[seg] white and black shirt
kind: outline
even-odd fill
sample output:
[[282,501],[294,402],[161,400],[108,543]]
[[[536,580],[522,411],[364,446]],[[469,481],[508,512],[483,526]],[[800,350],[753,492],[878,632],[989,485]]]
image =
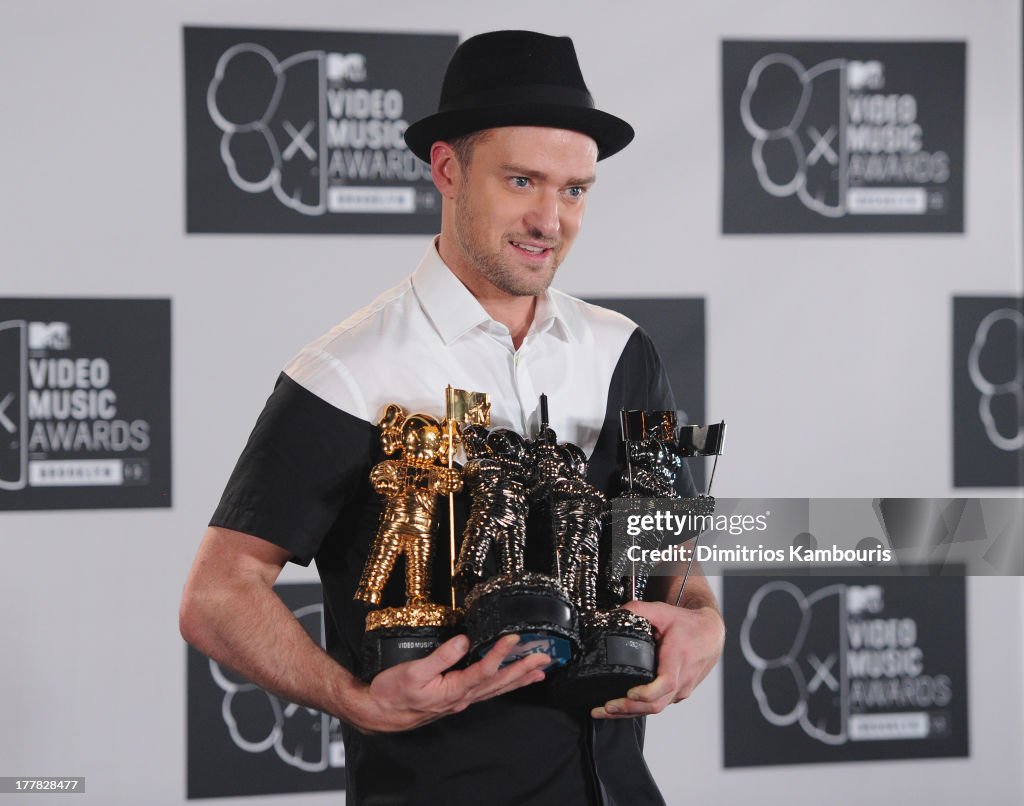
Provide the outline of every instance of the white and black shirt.
[[[650,339],[628,318],[553,290],[538,299],[533,325],[517,351],[507,328],[494,320],[446,266],[431,243],[414,274],[302,350],[283,371],[234,470],[211,523],[254,535],[286,548],[301,565],[315,560],[324,588],[328,653],[358,675],[365,609],[352,599],[378,523],[382,503],[369,484],[370,469],[383,458],[376,422],[389,402],[443,419],[445,386],[490,394],[492,427],[510,428],[532,439],[539,429],[539,394],[548,396],[550,424],[560,440],[578,444],[589,457],[589,480],[608,495],[616,495],[621,463],[618,414],[621,408],[660,410],[675,408],[666,375]],[[406,733],[367,736],[345,729],[349,803],[478,803],[485,792],[489,803],[663,803],[642,759],[643,720],[592,721],[587,714],[561,711],[536,687],[472,706],[464,712]],[[394,574],[385,591],[384,605],[404,604],[401,574]],[[434,551],[434,579],[447,581],[447,540]],[[466,501],[456,500],[457,521],[465,521]],[[680,481],[683,494],[695,494],[688,474]],[[439,501],[440,522],[447,522],[446,501]]]

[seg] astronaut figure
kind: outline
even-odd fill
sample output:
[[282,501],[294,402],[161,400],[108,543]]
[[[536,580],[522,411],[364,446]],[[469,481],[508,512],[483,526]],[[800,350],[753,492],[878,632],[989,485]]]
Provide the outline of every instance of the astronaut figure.
[[528,473],[526,444],[521,436],[507,429],[496,429],[490,432],[480,426],[465,427],[461,436],[468,458],[463,470],[463,479],[471,497],[471,508],[463,536],[455,580],[463,596],[484,578],[484,564],[492,545],[498,550],[498,574],[517,576],[523,572],[526,534],[527,496],[526,482]]
[[380,604],[383,588],[399,555],[404,553],[406,558],[406,593],[408,605],[423,605],[429,603],[430,560],[437,496],[461,491],[463,478],[457,469],[446,467],[449,448],[448,436],[437,420],[426,414],[405,415],[400,406],[390,403],[379,423],[383,450],[388,456],[400,451],[400,458],[382,461],[373,468],[370,478],[375,490],[387,499],[378,530],[354,598],[375,605]]
[[627,470],[622,473],[623,497],[643,497],[676,498],[680,497],[675,487],[677,475],[682,470],[683,460],[668,442],[650,437],[640,441],[630,441],[626,443],[628,455]]
[[[675,483],[683,463],[672,443],[652,436],[637,440],[626,440],[627,466],[621,475],[622,493],[619,500],[657,498],[680,498]],[[608,604],[620,604],[632,598],[642,599],[653,563],[641,561],[631,563],[621,546],[618,551],[609,551],[604,582],[611,600]],[[645,531],[637,544],[642,549],[656,549],[661,547],[663,535],[655,530]]]
[[586,456],[580,448],[570,443],[555,444],[543,436],[534,443],[534,482],[530,490],[531,503],[546,503],[550,507],[556,566],[560,583],[580,612],[585,613],[595,610],[599,544],[601,528],[600,516],[605,504],[605,497],[599,490],[586,481],[587,463]]

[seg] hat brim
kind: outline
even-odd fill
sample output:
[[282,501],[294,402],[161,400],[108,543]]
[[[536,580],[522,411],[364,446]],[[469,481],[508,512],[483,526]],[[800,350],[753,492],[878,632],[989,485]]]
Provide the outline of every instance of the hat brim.
[[445,111],[431,115],[409,126],[405,133],[405,141],[411,151],[425,162],[430,163],[430,151],[434,142],[450,139],[485,129],[510,126],[538,126],[564,129],[580,132],[592,138],[598,145],[598,161],[619,152],[634,139],[634,129],[624,120],[599,110],[581,107],[539,103],[528,103]]

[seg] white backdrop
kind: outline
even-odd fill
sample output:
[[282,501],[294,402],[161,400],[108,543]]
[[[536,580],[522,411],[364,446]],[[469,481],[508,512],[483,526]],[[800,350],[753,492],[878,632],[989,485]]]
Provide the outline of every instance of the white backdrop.
[[[708,415],[730,421],[730,450],[719,466],[715,492],[722,496],[942,496],[966,493],[952,488],[950,361],[952,295],[1021,293],[1021,8],[1017,0],[862,0],[858,3],[755,2],[599,4],[526,0],[499,8],[465,0],[438,3],[296,0],[287,4],[236,0],[62,3],[7,3],[0,28],[4,156],[0,296],[156,296],[173,298],[174,508],[167,510],[0,514],[0,539],[8,557],[0,576],[0,775],[86,775],[86,802],[101,804],[181,803],[185,785],[185,653],[175,625],[181,586],[206,521],[280,367],[301,346],[412,269],[426,242],[421,237],[184,235],[183,24],[459,33],[462,38],[492,28],[523,27],[572,36],[597,104],[629,120],[639,133],[632,147],[601,165],[582,235],[558,278],[560,288],[580,296],[706,296],[707,302]],[[967,40],[966,234],[939,236],[720,236],[720,39],[946,39]],[[1020,579],[969,580],[970,759],[848,764],[731,771],[721,769],[720,680],[714,674],[690,701],[649,722],[649,762],[672,804],[900,802],[1014,804],[1024,801],[1024,699],[1024,598]],[[785,456],[772,446],[783,424],[800,426]],[[338,794],[288,798],[290,802],[339,803]],[[291,568],[285,579],[309,579],[313,572]],[[280,798],[246,798],[245,804],[278,803]]]

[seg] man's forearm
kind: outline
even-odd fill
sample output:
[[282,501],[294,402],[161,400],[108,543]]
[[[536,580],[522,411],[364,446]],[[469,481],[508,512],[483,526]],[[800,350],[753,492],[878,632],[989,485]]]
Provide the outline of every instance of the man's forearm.
[[211,526],[201,544],[182,598],[180,621],[181,635],[200,651],[230,667],[263,688],[286,699],[334,715],[365,732],[406,731],[464,709],[471,704],[543,680],[545,656],[535,655],[505,665],[518,639],[507,635],[479,660],[464,669],[451,669],[465,656],[470,644],[464,635],[447,640],[426,657],[385,669],[367,686],[316,646],[272,588],[290,554],[281,548],[252,535]]
[[356,721],[350,708],[355,690],[363,684],[313,642],[289,609],[262,579],[243,577],[215,586],[190,585],[182,602],[181,631],[186,640],[201,652],[232,669],[263,688],[292,702],[315,708],[350,722]]

